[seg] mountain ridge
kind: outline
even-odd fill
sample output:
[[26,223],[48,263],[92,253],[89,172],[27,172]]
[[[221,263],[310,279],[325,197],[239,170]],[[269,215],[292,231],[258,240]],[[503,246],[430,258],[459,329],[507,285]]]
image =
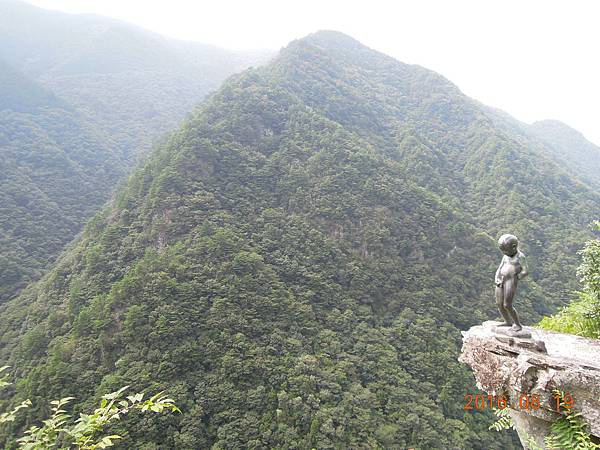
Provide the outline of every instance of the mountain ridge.
[[0,49],[0,57],[75,107],[93,122],[105,133],[112,135],[121,152],[133,163],[150,150],[154,140],[177,125],[207,93],[216,88],[228,75],[254,64],[260,64],[270,57],[263,52],[234,52],[203,44],[176,40],[125,22],[103,16],[70,14],[42,9],[23,2],[0,2],[0,40],[4,44]]
[[587,140],[581,132],[558,120],[545,120],[535,122],[529,126],[530,132],[546,143],[552,156],[585,182],[596,188],[600,187],[600,147],[593,143]]
[[[0,98],[10,98],[12,102],[3,104],[8,108],[0,110],[0,164],[2,175],[0,179],[0,237],[3,263],[0,269],[0,302],[7,300],[33,279],[37,278],[79,231],[81,226],[108,197],[113,185],[122,174],[122,160],[110,149],[110,139],[98,132],[78,111],[36,83],[20,76],[11,83],[0,86]],[[26,97],[19,96],[18,92],[28,92]]]
[[[197,103],[231,73],[259,61],[268,55],[229,52],[209,46],[176,41],[122,22],[99,16],[81,16],[46,10],[19,1],[0,1],[0,158],[4,173],[0,181],[0,235],[3,241],[0,256],[6,263],[0,265],[0,303],[11,297],[28,282],[39,278],[61,251],[110,197],[114,188],[150,150],[155,142],[193,111]],[[63,168],[59,168],[56,161],[62,161]]]

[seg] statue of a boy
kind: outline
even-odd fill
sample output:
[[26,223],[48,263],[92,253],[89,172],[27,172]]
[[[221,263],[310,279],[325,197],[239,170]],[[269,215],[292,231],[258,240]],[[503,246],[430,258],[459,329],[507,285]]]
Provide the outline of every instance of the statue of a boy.
[[518,281],[528,275],[528,270],[525,259],[525,255],[518,249],[518,240],[516,236],[509,234],[504,234],[499,238],[498,243],[499,248],[504,255],[495,275],[496,295],[496,300],[499,311],[504,319],[504,323],[499,326],[512,326],[512,331],[516,332],[522,330],[522,326],[519,320],[517,312],[513,306],[513,301],[515,297]]

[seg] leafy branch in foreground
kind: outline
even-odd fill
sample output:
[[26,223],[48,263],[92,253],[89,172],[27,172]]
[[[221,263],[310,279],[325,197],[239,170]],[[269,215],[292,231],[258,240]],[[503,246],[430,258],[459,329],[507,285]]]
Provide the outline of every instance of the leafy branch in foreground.
[[600,445],[592,442],[591,437],[588,431],[588,427],[581,413],[573,411],[571,404],[564,401],[565,393],[559,390],[553,390],[554,395],[559,397],[559,404],[561,408],[562,417],[552,424],[551,429],[552,433],[545,438],[545,446],[549,449],[582,450],[596,450],[600,449]]
[[[508,408],[502,409],[494,409],[494,412],[499,419],[488,428],[491,430],[500,431],[510,429],[514,430],[516,429]],[[521,432],[522,436],[521,437],[529,449],[530,450],[544,450],[539,446],[538,446],[534,438],[526,433]]]
[[[92,414],[81,413],[74,423],[68,424],[72,416],[64,408],[75,398],[69,397],[51,402],[52,416],[43,421],[41,426],[32,426],[25,432],[23,437],[17,439],[20,448],[25,450],[66,449],[75,448],[81,450],[92,450],[108,448],[114,445],[114,441],[122,438],[118,435],[103,435],[104,430],[111,424],[118,421],[124,416],[133,410],[160,413],[165,411],[181,413],[180,409],[175,405],[174,400],[166,396],[161,392],[144,401],[144,393],[138,393],[124,397],[125,392],[130,386],[125,386],[117,391],[103,396],[99,406]],[[25,400],[11,411],[0,415],[0,424],[5,422],[14,421],[19,410],[31,406],[31,401]],[[0,388],[7,386],[6,376],[1,376],[0,381]],[[0,374],[8,368],[1,367]]]
[[[32,405],[30,400],[25,400],[15,407],[12,411],[0,413],[0,424],[14,421],[18,412],[22,409],[26,408]],[[2,375],[2,372],[6,371],[10,366],[4,366],[0,368],[0,389],[1,389],[11,384],[11,383],[7,381],[7,374]]]
[[515,429],[514,424],[510,415],[508,408],[501,409],[494,409],[494,413],[498,418],[498,420],[488,427],[491,430],[500,431],[510,429]]

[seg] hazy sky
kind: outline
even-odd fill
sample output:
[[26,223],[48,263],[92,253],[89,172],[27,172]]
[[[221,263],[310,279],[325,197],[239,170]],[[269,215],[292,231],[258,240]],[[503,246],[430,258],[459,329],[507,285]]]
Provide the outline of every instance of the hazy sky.
[[265,48],[278,49],[290,41],[320,29],[333,29],[349,34],[369,46],[405,62],[418,64],[437,71],[458,85],[463,92],[489,105],[498,107],[527,123],[547,118],[559,119],[583,132],[586,137],[600,146],[600,2],[593,0],[497,0],[392,0],[344,1],[226,0],[202,1],[164,0],[27,0],[38,6],[70,12],[91,12],[121,19],[172,37],[203,42],[233,49]]

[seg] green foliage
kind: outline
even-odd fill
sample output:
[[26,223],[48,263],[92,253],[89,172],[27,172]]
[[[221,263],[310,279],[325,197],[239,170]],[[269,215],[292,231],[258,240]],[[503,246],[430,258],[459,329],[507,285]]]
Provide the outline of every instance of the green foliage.
[[[503,409],[494,409],[494,413],[498,418],[496,422],[492,423],[488,429],[498,431],[509,430],[514,430],[516,429],[511,416],[510,415],[510,411],[507,407]],[[545,450],[539,446],[534,438],[522,430],[520,438],[525,442],[529,450]],[[550,448],[546,448],[549,450]]]
[[[24,400],[18,405],[14,407],[11,411],[0,413],[0,425],[9,422],[13,422],[20,410],[27,408],[32,405],[31,404],[30,400]],[[0,390],[11,384],[7,379],[8,375],[1,373],[5,371],[10,367],[4,366],[0,368]]]
[[[130,387],[126,386],[112,393],[103,395],[99,407],[94,410],[92,414],[80,413],[76,421],[70,424],[71,415],[64,408],[75,398],[67,397],[57,400],[51,401],[51,416],[43,421],[41,426],[33,425],[24,431],[24,435],[16,440],[19,449],[30,450],[41,450],[55,448],[65,449],[75,448],[79,450],[94,450],[112,447],[116,441],[122,439],[121,435],[114,434],[106,435],[105,431],[132,411],[150,412],[161,413],[165,411],[182,413],[173,400],[159,393],[144,401],[144,394],[140,393],[124,397],[124,393]],[[26,400],[9,412],[0,414],[0,425],[9,422],[14,422],[20,410],[33,406],[30,400]],[[5,374],[0,380],[0,389],[9,385]],[[0,374],[9,367],[0,367]]]
[[497,421],[490,425],[489,429],[492,430],[499,431],[511,429],[515,430],[514,424],[510,415],[510,411],[507,407],[503,409],[494,409],[494,414],[498,417]]
[[[582,262],[577,272],[584,288],[579,294],[579,298],[553,316],[544,318],[540,323],[542,327],[559,332],[568,333],[594,338],[600,338],[600,239],[594,239],[587,242],[581,253],[582,257]],[[595,226],[600,232],[600,222],[596,222]]]
[[160,393],[144,401],[141,393],[123,398],[123,394],[129,387],[123,387],[117,391],[103,396],[99,407],[90,415],[81,413],[73,425],[68,425],[71,415],[63,408],[75,398],[68,397],[52,402],[52,417],[43,421],[42,427],[34,426],[25,431],[25,436],[18,439],[19,447],[25,450],[33,450],[41,448],[69,448],[73,447],[82,450],[94,450],[112,447],[117,440],[123,438],[117,434],[103,435],[106,428],[110,427],[112,423],[120,420],[133,410],[148,411],[159,413],[165,411],[180,412],[173,400],[164,396]]
[[551,434],[544,439],[545,447],[551,450],[595,450],[600,449],[600,444],[596,444],[592,442],[588,427],[582,415],[571,408],[572,404],[564,402],[565,393],[559,390],[554,390],[553,394],[560,397],[559,403],[561,410],[562,417],[552,424],[551,429]]
[[[61,102],[48,100],[43,96],[34,107],[17,109],[0,108],[0,216],[0,244],[2,263],[0,267],[0,303],[11,297],[33,279],[39,278],[42,272],[77,233],[88,218],[95,213],[108,198],[114,185],[123,172],[123,160],[111,149],[109,140],[104,136],[80,114]],[[39,85],[20,74],[15,76],[15,83],[20,83],[23,91],[34,92],[31,87]],[[5,90],[14,88],[0,84],[0,98]]]
[[1,373],[0,381],[0,388],[5,388],[3,387],[7,386],[11,384],[7,381],[7,374],[2,374],[2,372],[6,371],[9,367],[10,366],[2,366],[4,367],[0,367],[0,375]]

